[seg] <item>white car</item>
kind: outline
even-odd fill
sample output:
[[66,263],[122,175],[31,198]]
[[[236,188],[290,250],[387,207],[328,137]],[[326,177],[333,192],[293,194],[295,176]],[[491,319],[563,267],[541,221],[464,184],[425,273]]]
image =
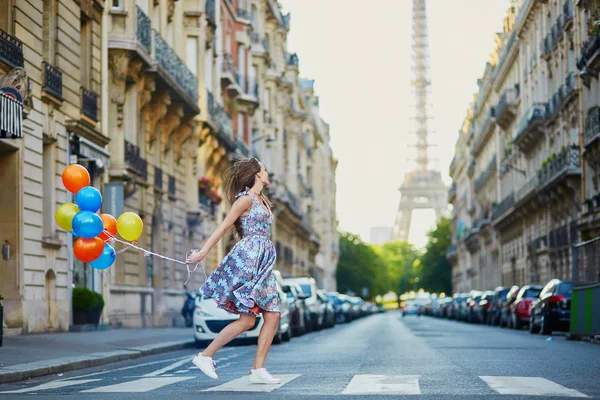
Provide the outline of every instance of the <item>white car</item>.
[[[220,331],[231,322],[239,319],[239,315],[229,313],[217,307],[216,303],[212,298],[199,295],[196,298],[196,305],[193,317],[193,324],[195,340],[197,347],[202,347],[217,336]],[[256,320],[254,327],[238,336],[239,339],[248,339],[256,342],[263,323],[263,319],[260,314]]]

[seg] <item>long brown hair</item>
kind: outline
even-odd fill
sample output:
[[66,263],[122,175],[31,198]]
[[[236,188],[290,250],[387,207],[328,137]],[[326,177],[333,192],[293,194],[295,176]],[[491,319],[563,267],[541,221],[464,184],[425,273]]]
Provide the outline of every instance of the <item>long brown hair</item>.
[[[255,185],[256,176],[261,170],[262,167],[260,162],[255,158],[243,158],[238,155],[234,154],[230,157],[234,164],[226,170],[223,175],[225,186],[226,196],[231,206],[234,203],[238,194],[247,188],[251,188]],[[241,239],[242,236],[242,229],[239,217],[234,223],[234,230]]]

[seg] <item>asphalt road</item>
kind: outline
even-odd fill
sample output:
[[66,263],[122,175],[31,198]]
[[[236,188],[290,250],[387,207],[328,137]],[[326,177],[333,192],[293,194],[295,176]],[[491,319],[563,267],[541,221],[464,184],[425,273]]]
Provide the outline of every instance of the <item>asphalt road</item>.
[[0,385],[0,399],[57,399],[67,397],[82,399],[251,399],[415,399],[520,399],[581,397],[600,398],[600,346],[588,343],[566,341],[564,335],[544,336],[498,328],[423,317],[401,317],[396,311],[364,318],[351,323],[301,337],[273,348],[267,361],[269,372],[283,379],[283,384],[275,386],[249,385],[246,380],[255,350],[254,346],[226,347],[216,356],[219,381],[213,381],[203,375],[190,363],[193,351],[183,350],[40,378],[18,383]]

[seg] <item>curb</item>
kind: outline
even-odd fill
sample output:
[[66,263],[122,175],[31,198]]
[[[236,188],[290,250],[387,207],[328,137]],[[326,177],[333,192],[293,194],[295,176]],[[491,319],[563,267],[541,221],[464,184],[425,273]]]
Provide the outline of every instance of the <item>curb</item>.
[[119,361],[135,359],[140,357],[162,353],[196,346],[194,340],[183,340],[158,344],[135,347],[109,352],[92,353],[82,356],[68,357],[14,365],[0,368],[0,384],[21,381],[31,378],[92,367]]

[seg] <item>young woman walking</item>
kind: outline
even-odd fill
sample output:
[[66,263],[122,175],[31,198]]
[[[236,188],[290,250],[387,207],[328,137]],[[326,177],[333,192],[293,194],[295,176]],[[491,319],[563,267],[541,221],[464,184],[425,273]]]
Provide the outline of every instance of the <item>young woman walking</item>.
[[264,323],[259,334],[258,343],[254,364],[249,376],[250,383],[269,384],[280,384],[279,379],[273,378],[263,366],[279,322],[279,301],[275,277],[272,273],[276,258],[275,248],[270,239],[270,229],[273,221],[273,217],[269,202],[262,192],[269,183],[269,177],[264,165],[255,158],[238,160],[225,172],[226,193],[232,209],[218,228],[214,231],[200,251],[191,255],[185,262],[195,264],[203,260],[207,254],[233,226],[240,239],[226,256],[200,289],[201,294],[214,300],[221,309],[240,315],[239,319],[226,326],[205,350],[195,356],[193,362],[204,374],[218,380],[213,359],[215,352],[242,333],[254,327],[258,315],[262,313]]

